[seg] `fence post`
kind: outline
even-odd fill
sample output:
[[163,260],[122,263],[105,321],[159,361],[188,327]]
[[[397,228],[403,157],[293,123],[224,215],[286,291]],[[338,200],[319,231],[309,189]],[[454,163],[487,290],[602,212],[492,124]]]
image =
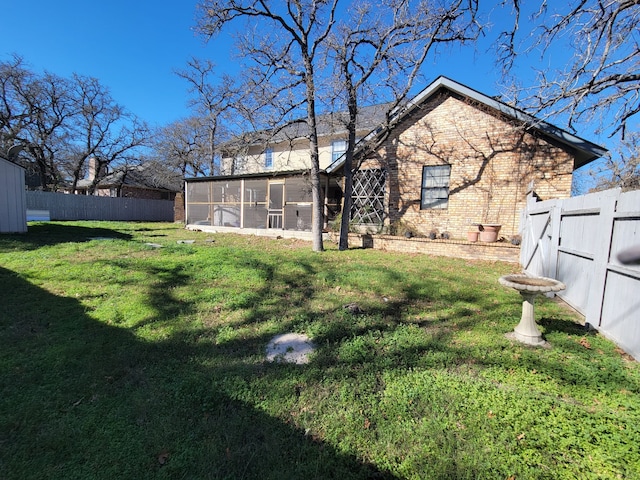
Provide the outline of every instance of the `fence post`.
[[550,225],[548,234],[548,241],[549,249],[547,263],[546,276],[553,278],[557,278],[558,272],[558,252],[561,241],[560,235],[563,209],[561,200],[554,201],[549,213],[550,217]]
[[537,239],[534,238],[533,223],[531,216],[531,211],[537,202],[532,190],[530,190],[526,198],[525,208],[521,215],[521,226],[520,230],[521,240],[520,263],[522,267],[526,272],[529,267],[538,248]]
[[585,321],[590,324],[597,327],[601,326],[601,319],[605,287],[610,255],[614,221],[614,216],[620,193],[619,189],[603,192],[600,202],[600,212],[595,223],[593,230],[596,240],[594,252],[593,271],[593,277],[591,286],[591,290],[586,311]]

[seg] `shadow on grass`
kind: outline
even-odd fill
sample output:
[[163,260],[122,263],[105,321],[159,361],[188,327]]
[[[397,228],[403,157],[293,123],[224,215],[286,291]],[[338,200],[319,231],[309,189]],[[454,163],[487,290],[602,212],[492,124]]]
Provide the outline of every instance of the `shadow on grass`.
[[371,465],[365,464],[255,408],[214,388],[213,380],[225,375],[225,369],[197,367],[189,361],[195,352],[177,338],[155,344],[141,341],[129,331],[104,325],[91,319],[76,300],[53,295],[28,283],[11,271],[0,268],[0,366],[2,373],[0,419],[0,477],[5,479],[54,478],[278,478],[392,478]]
[[43,246],[54,245],[62,243],[80,243],[102,238],[108,239],[131,240],[132,236],[128,234],[117,231],[111,228],[90,227],[72,224],[38,222],[29,224],[27,233],[16,235],[3,235],[2,239],[5,247],[13,246],[24,250],[33,250]]
[[[534,370],[566,383],[634,389],[625,378],[616,378],[588,364],[588,352],[581,346],[570,322],[547,317],[542,323],[549,334],[563,333],[575,353],[570,372],[560,355],[564,350],[537,352],[508,342],[499,330],[506,324],[511,330],[519,318],[520,303],[486,284],[465,286],[465,272],[452,269],[408,277],[400,267],[367,267],[367,274],[379,282],[369,288],[365,279],[320,265],[326,256],[272,256],[253,248],[222,247],[222,240],[200,257],[197,248],[168,247],[134,260],[108,257],[101,261],[124,270],[136,269],[121,290],[138,289],[154,314],[130,330],[110,327],[91,318],[76,300],[53,295],[0,268],[0,352],[2,379],[0,414],[0,477],[10,478],[184,478],[392,478],[378,469],[386,467],[399,474],[407,450],[420,448],[408,473],[435,478],[507,478],[511,471],[495,475],[491,457],[478,445],[464,441],[478,439],[455,428],[460,401],[450,389],[461,384],[456,380],[443,383],[430,399],[419,389],[415,402],[425,406],[414,419],[435,424],[424,436],[414,436],[393,416],[376,418],[391,428],[392,434],[375,427],[375,417],[385,393],[385,381],[417,371],[419,376],[430,376],[432,371],[471,376],[486,366],[505,370]],[[319,349],[317,358],[308,366],[262,364],[263,350],[271,335],[267,322],[280,331],[313,329]],[[342,285],[358,302],[382,296],[390,283],[400,286],[386,303],[372,301],[361,316],[343,310],[344,296],[330,309],[332,285]],[[340,408],[353,409],[354,426],[342,430],[344,419],[333,401],[346,396]],[[144,341],[133,332],[157,327],[161,340]],[[379,467],[367,464],[344,452],[365,452]],[[238,314],[233,323],[220,322],[219,305],[224,314]],[[470,456],[489,466],[462,463]],[[357,270],[359,260],[351,259],[347,268]],[[197,322],[211,312],[211,323]],[[473,381],[462,382],[463,387],[476,385]],[[306,432],[294,425],[311,426]],[[145,227],[138,232],[155,233]]]

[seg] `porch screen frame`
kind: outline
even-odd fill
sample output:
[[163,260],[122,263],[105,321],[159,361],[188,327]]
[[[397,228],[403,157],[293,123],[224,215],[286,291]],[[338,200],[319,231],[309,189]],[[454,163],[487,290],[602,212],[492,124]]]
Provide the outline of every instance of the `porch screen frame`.
[[350,216],[350,220],[354,223],[360,225],[383,225],[385,216],[385,198],[387,179],[387,174],[386,169],[380,168],[359,169],[353,176],[353,185],[352,202]]

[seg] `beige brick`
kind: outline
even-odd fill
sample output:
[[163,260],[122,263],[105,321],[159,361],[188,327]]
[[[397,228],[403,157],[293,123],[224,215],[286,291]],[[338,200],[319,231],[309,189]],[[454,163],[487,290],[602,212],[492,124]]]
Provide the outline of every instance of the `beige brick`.
[[[569,152],[528,131],[521,125],[488,108],[447,93],[436,96],[395,127],[382,146],[362,163],[362,168],[386,167],[388,178],[387,189],[388,223],[401,221],[411,226],[415,232],[424,235],[435,229],[441,233],[446,231],[456,238],[465,238],[471,223],[502,223],[501,235],[508,237],[518,233],[519,213],[524,206],[528,187],[533,180],[535,191],[542,199],[570,197],[573,165],[573,157]],[[420,209],[422,166],[451,164],[449,208],[425,210]]]

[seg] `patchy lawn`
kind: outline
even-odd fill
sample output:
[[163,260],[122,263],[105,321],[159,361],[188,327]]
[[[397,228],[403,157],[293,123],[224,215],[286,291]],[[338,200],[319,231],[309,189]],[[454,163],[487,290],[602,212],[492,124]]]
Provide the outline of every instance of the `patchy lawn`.
[[[520,320],[520,295],[497,284],[498,277],[515,269],[513,265],[360,250],[313,252],[307,242],[186,231],[173,224],[56,222],[30,224],[28,235],[0,237],[0,479],[226,478],[293,479],[353,478],[476,479],[640,478],[640,367],[602,337],[584,330],[574,313],[558,302],[538,299],[535,312],[551,349],[531,349],[504,338]],[[274,335],[290,331],[311,336],[318,348],[307,366],[264,362],[265,346]],[[355,302],[362,314],[342,307]]]

